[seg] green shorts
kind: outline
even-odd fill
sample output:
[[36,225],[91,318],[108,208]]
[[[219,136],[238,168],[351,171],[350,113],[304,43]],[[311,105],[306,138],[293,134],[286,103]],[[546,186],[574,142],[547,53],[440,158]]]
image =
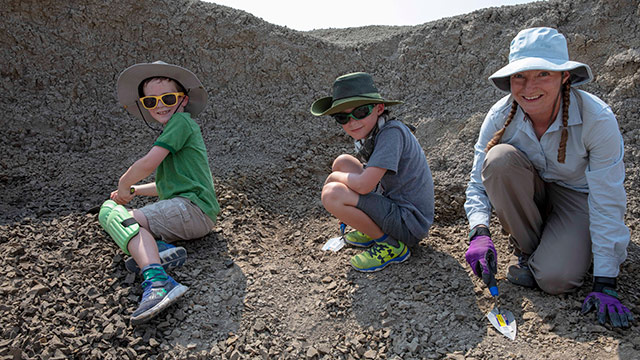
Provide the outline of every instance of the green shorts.
[[155,238],[168,242],[180,240],[187,240],[200,238],[208,234],[214,226],[214,222],[197,206],[187,199],[182,197],[176,197],[168,200],[162,200],[139,209],[145,216],[149,225],[150,231]]

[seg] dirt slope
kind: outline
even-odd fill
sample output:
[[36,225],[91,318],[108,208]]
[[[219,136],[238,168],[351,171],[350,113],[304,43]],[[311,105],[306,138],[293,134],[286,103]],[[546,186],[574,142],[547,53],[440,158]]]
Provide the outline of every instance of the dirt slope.
[[[467,228],[462,206],[475,139],[486,110],[501,96],[485,79],[507,61],[509,42],[520,29],[533,26],[554,26],[568,37],[570,56],[593,67],[596,81],[581,88],[598,95],[614,108],[624,139],[628,202],[626,221],[632,231],[632,242],[619,279],[624,302],[640,318],[640,239],[637,232],[640,216],[640,36],[640,6],[638,1],[552,1],[489,9],[411,27],[378,27],[300,32],[272,25],[243,12],[195,0],[94,1],[8,0],[0,27],[2,108],[0,154],[0,357],[8,359],[121,358],[270,358],[381,359],[464,358],[567,359],[640,358],[639,326],[626,331],[612,331],[577,313],[592,282],[570,295],[552,296],[511,286],[502,275],[509,259],[505,236],[497,235],[503,305],[515,312],[520,334],[513,343],[494,331],[483,316],[492,306],[488,291],[471,274],[463,258]],[[199,118],[223,210],[214,232],[203,239],[183,244],[189,251],[189,263],[171,275],[191,288],[184,299],[147,325],[133,327],[127,322],[139,299],[139,280],[125,273],[122,254],[85,210],[103,201],[125,169],[149,148],[157,133],[131,117],[116,103],[115,82],[120,71],[135,63],[158,60],[181,64],[197,73],[209,92],[210,104]],[[370,276],[358,273],[346,266],[354,248],[327,255],[319,249],[326,239],[337,235],[337,224],[320,205],[319,192],[335,156],[353,150],[350,140],[329,120],[312,117],[307,110],[314,99],[326,94],[334,77],[350,71],[370,71],[384,96],[406,101],[392,112],[418,128],[416,134],[430,162],[436,185],[436,223],[407,263]],[[142,206],[149,200],[136,198],[131,206]]]

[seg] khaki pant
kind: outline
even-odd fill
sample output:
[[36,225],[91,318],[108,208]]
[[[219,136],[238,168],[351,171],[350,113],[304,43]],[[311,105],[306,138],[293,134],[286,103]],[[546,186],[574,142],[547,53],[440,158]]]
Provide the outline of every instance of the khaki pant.
[[154,237],[170,243],[179,240],[189,240],[203,237],[209,233],[214,225],[213,221],[196,205],[186,198],[180,197],[176,197],[168,200],[163,200],[147,205],[140,210],[147,219],[149,225],[150,231]]
[[493,147],[487,154],[482,170],[482,180],[489,198],[505,231],[510,234],[510,241],[514,247],[517,255],[522,254],[530,255],[529,266],[539,286],[543,291],[553,294],[565,293],[582,285],[584,276],[590,266],[591,258],[591,242],[589,229],[588,194],[575,191],[553,183],[546,183],[539,176],[531,163],[523,153],[510,144],[500,144]]

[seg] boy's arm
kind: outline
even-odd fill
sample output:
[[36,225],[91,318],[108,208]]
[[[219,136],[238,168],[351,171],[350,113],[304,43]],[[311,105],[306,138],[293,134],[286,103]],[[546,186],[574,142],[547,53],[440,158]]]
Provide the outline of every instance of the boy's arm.
[[155,182],[151,182],[153,183],[150,183],[132,186],[136,189],[135,190],[134,195],[145,196],[158,196],[157,190]]
[[151,150],[146,155],[135,162],[121,177],[119,181],[117,194],[114,199],[118,204],[128,203],[133,198],[133,194],[130,194],[129,189],[136,183],[147,177],[153,173],[159,165],[169,153],[169,150],[159,146],[153,146]]
[[326,182],[331,182],[333,181],[342,183],[349,187],[352,190],[363,195],[373,191],[387,170],[387,169],[376,167],[367,167],[360,173],[355,173],[336,171],[330,174],[330,175]]

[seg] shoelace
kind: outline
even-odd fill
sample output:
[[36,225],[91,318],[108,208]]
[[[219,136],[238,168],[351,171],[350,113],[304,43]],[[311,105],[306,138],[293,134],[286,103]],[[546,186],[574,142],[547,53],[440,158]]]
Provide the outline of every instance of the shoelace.
[[387,246],[383,245],[379,243],[374,244],[371,248],[367,250],[370,256],[375,257],[380,253],[381,253],[386,250],[387,250]]

